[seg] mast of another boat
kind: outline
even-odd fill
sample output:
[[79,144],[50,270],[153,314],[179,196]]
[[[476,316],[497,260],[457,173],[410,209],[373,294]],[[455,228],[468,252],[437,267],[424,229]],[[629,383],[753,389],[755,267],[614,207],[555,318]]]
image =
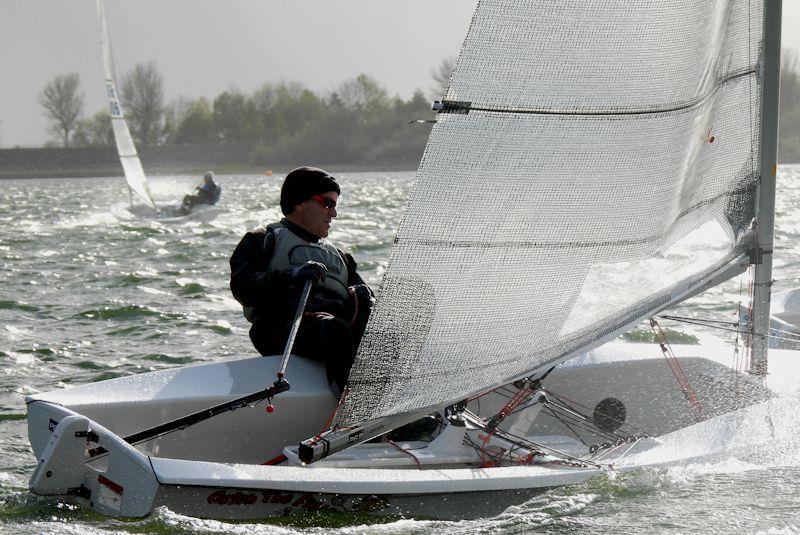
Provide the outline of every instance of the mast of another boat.
[[751,344],[750,373],[765,378],[768,367],[768,341],[770,317],[770,303],[772,280],[772,260],[774,229],[774,214],[777,168],[778,116],[782,0],[764,0],[763,36],[759,75],[761,83],[760,136],[760,166],[756,222],[757,242],[752,259],[755,268],[753,298],[753,334]]

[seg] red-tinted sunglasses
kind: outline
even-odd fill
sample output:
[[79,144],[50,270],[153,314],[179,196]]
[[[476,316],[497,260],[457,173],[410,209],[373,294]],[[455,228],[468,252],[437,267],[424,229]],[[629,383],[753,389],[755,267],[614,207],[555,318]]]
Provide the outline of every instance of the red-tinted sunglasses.
[[315,195],[311,197],[314,200],[326,209],[336,208],[337,204],[336,200],[320,195]]

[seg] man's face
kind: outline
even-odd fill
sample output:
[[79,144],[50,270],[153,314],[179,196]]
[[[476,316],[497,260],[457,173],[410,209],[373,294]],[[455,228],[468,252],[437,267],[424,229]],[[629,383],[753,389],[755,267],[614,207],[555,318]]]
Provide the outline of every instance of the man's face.
[[339,195],[335,191],[330,191],[325,193],[315,196],[297,205],[294,210],[287,219],[297,224],[306,230],[319,237],[327,237],[330,230],[332,219],[338,216],[336,207]]

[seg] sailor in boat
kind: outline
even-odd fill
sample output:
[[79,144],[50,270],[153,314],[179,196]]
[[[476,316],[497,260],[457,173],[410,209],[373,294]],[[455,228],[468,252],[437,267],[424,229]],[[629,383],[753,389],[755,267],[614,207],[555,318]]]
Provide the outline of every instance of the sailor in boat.
[[214,181],[214,174],[211,170],[204,172],[203,181],[196,189],[193,195],[186,195],[183,199],[181,209],[184,214],[189,214],[194,206],[201,204],[213,205],[219,200],[222,188]]
[[325,362],[330,386],[338,395],[344,387],[374,301],[373,293],[357,272],[357,265],[352,255],[337,248],[327,239],[332,221],[336,217],[340,188],[334,177],[322,169],[310,167],[300,167],[287,174],[282,185],[280,203],[284,218],[263,228],[246,233],[231,256],[231,289],[234,296],[243,306],[245,317],[251,322],[250,339],[261,355],[281,354],[287,341],[305,282],[311,280],[312,286],[292,351],[293,354]]

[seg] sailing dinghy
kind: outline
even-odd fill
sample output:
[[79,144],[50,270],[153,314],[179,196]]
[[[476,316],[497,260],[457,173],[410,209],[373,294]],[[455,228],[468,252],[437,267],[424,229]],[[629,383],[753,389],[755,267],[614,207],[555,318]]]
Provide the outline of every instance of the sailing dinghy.
[[[167,222],[180,222],[190,220],[209,221],[218,215],[218,207],[207,204],[198,204],[188,213],[183,212],[179,203],[163,203],[157,204],[154,200],[125,117],[122,106],[119,100],[109,34],[103,0],[96,0],[96,7],[100,30],[100,42],[105,76],[106,90],[109,102],[112,127],[117,151],[130,194],[130,203],[117,203],[111,207],[111,213],[120,221],[131,221],[145,219],[157,219]],[[133,194],[141,203],[134,204]]]
[[[300,358],[256,357],[137,375],[27,396],[29,438],[39,464],[29,482],[32,493],[62,498],[69,495],[105,515],[144,516],[160,505],[187,515],[227,519],[248,519],[327,510],[455,519],[494,514],[549,487],[578,483],[599,475],[664,462],[655,452],[662,440],[735,428],[743,412],[770,406],[766,387],[775,169],[780,2],[741,0],[620,0],[566,4],[544,1],[480,0],[434,125],[369,323],[341,400],[332,395],[321,364]],[[753,309],[746,327],[751,352],[750,373],[740,373],[715,355],[690,355],[663,361],[660,344],[603,344],[650,317],[749,269],[755,272]]]

